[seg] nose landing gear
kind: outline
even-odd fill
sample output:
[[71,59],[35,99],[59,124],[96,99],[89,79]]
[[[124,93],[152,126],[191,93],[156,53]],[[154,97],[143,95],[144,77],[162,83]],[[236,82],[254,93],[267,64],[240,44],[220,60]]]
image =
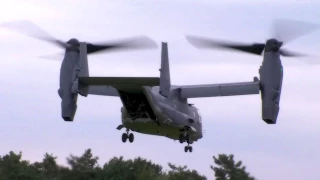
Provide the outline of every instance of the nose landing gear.
[[122,142],[125,143],[129,138],[129,142],[131,143],[134,141],[134,137],[133,133],[129,133],[129,129],[127,129],[125,134],[124,132],[122,135]]
[[180,134],[179,137],[179,142],[182,143],[187,142],[189,144],[190,143],[190,139],[189,134],[186,133],[188,132],[184,132]]
[[193,150],[192,146],[190,146],[191,143],[189,134],[185,131],[179,135],[179,141],[181,144],[185,142],[189,143],[187,144],[189,145],[185,146],[184,151],[186,152],[190,151],[188,152],[192,152]]
[[187,152],[189,152],[187,151],[192,152],[193,149],[191,145],[190,147],[188,143],[187,147],[186,145],[184,149],[186,153]]

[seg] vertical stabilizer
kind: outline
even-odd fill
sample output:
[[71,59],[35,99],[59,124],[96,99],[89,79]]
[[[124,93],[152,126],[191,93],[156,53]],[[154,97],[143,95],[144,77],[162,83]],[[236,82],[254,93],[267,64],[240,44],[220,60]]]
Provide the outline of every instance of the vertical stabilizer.
[[169,60],[168,53],[168,46],[166,42],[162,42],[161,53],[161,61],[160,78],[160,85],[159,92],[162,96],[167,97],[168,97],[170,90],[171,85],[170,78]]

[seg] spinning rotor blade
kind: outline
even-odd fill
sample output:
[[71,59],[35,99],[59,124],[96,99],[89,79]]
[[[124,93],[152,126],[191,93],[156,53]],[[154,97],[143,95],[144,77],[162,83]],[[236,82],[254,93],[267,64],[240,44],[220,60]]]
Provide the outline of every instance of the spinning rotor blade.
[[308,55],[304,54],[291,51],[284,49],[280,49],[279,52],[283,57],[306,57],[308,58],[298,59],[307,64],[318,65],[320,64],[319,57],[317,56],[312,55]]
[[299,53],[294,52],[284,49],[280,49],[280,54],[285,57],[302,57],[307,56],[307,55]]
[[64,48],[68,47],[67,43],[64,42],[55,38],[51,35],[33,23],[28,21],[12,21],[14,22],[9,22],[0,24],[0,27],[9,29],[21,34],[27,35],[27,36],[52,43],[59,46],[59,47]]
[[38,56],[38,58],[49,60],[58,61],[62,61],[64,56],[64,54],[62,53],[58,53],[54,54],[46,55]]
[[193,45],[198,48],[219,48],[236,50],[254,54],[261,55],[264,49],[265,45],[265,44],[260,43],[246,44],[233,43],[229,42],[224,42],[206,38],[202,37],[192,36],[186,36],[187,40]]
[[272,37],[284,43],[287,43],[300,37],[307,34],[311,33],[319,28],[320,28],[320,26],[317,24],[313,24],[313,23],[298,21],[294,20],[276,19],[278,20],[274,20],[272,24]]
[[[53,43],[65,49],[73,45],[77,45],[79,43],[77,39],[72,39],[67,42],[64,42],[55,38],[51,35],[33,23],[28,21],[16,21],[0,24],[0,27],[7,28],[19,33],[41,40],[46,41],[50,43]],[[139,37],[129,38],[112,42],[104,43],[96,43],[98,44],[91,43],[87,43],[87,53],[89,54],[104,51],[118,50],[137,49],[142,49],[157,48],[156,42],[145,36],[141,36]]]
[[139,36],[141,37],[130,38],[116,41],[112,42],[100,43],[90,44],[92,43],[87,43],[87,53],[89,54],[98,52],[103,51],[125,50],[130,49],[146,49],[157,48],[157,46],[156,42],[145,36]]
[[[280,19],[273,22],[273,38],[280,43],[286,43],[292,40],[317,30],[320,26],[315,24],[298,21]],[[235,50],[258,55],[262,55],[266,43],[261,43],[245,44],[226,42],[219,41],[202,37],[192,36],[186,36],[186,39],[193,45],[198,48],[221,48]],[[290,53],[286,50],[279,52],[284,56],[290,57],[303,56],[296,53]]]

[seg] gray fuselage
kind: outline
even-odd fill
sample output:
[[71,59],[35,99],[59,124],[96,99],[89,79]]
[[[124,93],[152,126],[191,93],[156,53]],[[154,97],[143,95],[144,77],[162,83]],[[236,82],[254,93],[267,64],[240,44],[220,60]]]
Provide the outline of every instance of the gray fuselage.
[[[119,95],[123,105],[121,109],[123,126],[133,131],[145,134],[164,136],[178,141],[180,133],[184,130],[188,130],[190,135],[190,139],[192,142],[202,138],[202,123],[201,116],[197,108],[188,103],[186,99],[180,99],[177,91],[177,87],[172,86],[168,98],[162,96],[159,92],[159,87],[142,87],[141,92],[137,92],[137,94],[129,94],[119,91]],[[155,122],[159,121],[160,125]]]

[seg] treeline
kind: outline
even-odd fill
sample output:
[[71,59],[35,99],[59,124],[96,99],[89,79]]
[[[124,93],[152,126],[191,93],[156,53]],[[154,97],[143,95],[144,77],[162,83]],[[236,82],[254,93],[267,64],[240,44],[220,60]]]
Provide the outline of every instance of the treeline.
[[[91,149],[87,149],[81,156],[70,155],[67,160],[69,167],[65,167],[57,164],[56,159],[58,158],[53,155],[46,153],[42,161],[33,163],[22,159],[22,152],[18,153],[10,152],[4,156],[0,156],[0,180],[207,180],[208,178],[202,175],[195,170],[188,169],[187,166],[179,166],[169,163],[169,170],[164,170],[162,166],[140,157],[130,160],[124,160],[123,157],[114,157],[107,162],[102,167],[98,163],[98,157],[93,155]],[[245,169],[241,162],[235,162],[232,155],[221,154],[212,158],[215,165],[211,167],[216,178],[216,180],[254,180]]]

